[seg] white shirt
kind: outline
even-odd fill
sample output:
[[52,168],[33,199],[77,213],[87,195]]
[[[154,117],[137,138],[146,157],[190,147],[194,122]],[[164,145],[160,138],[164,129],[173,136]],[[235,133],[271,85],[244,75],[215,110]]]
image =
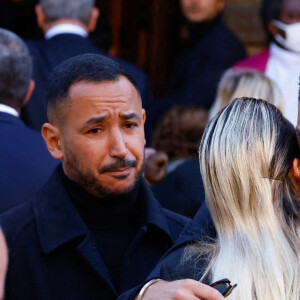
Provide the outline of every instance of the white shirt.
[[83,37],[87,37],[88,35],[87,31],[78,25],[72,24],[59,24],[52,27],[47,31],[45,35],[45,39],[49,39],[57,35],[62,34],[75,34],[79,35]]
[[297,126],[298,102],[298,94],[300,70],[300,53],[285,50],[281,48],[274,43],[271,43],[270,48],[270,57],[267,64],[265,74],[274,81],[276,82],[279,88],[282,93],[284,100],[284,115],[293,125]]
[[17,111],[18,110],[16,110],[13,108],[4,104],[0,104],[0,112],[4,112],[10,114],[14,116],[19,117],[19,115]]

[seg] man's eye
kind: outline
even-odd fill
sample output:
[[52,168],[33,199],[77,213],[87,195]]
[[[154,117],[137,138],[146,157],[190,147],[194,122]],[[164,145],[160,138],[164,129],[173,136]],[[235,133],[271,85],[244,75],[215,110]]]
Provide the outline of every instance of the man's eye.
[[88,133],[95,134],[100,133],[102,131],[101,128],[94,128],[90,130],[89,129]]
[[137,123],[126,123],[125,126],[125,128],[132,129],[136,127],[137,127]]

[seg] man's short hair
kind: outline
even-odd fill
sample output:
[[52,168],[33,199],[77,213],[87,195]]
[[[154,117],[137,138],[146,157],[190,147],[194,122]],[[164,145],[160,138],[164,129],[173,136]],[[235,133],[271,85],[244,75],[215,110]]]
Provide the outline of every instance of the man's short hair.
[[261,11],[260,9],[261,17],[262,21],[265,28],[267,29],[267,26],[269,22],[275,19],[279,19],[280,12],[284,0],[263,0],[261,6]]
[[140,96],[140,94],[136,83],[130,75],[125,71],[121,67],[117,62],[107,57],[97,54],[85,54],[76,56],[64,61],[57,67],[56,67],[49,80],[48,88],[46,96],[47,106],[47,114],[50,122],[56,117],[60,104],[64,103],[68,98],[68,93],[71,86],[75,83],[83,82],[92,83],[99,83],[105,81],[117,81],[122,76],[126,77],[133,85]]
[[79,21],[83,23],[83,24],[87,24],[89,20],[91,13],[92,9],[94,6],[94,0],[40,0],[40,5],[41,5],[46,16],[47,21],[52,22],[57,21],[63,19],[71,19]]
[[15,107],[19,109],[22,105],[27,93],[28,87],[32,74],[32,61],[25,43],[15,34],[7,30],[0,28],[0,103]]

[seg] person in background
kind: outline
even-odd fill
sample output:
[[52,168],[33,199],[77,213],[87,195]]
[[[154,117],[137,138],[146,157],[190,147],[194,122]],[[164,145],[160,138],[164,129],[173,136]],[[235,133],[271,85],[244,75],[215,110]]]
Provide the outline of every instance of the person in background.
[[235,67],[227,70],[223,75],[218,86],[217,95],[215,100],[209,112],[209,119],[211,119],[224,107],[230,103],[236,98],[243,97],[251,97],[259,99],[264,99],[271,103],[281,110],[282,113],[284,113],[284,102],[283,97],[276,83],[263,74],[259,72],[252,69],[248,69]]
[[222,13],[227,0],[179,0],[181,11],[188,23],[188,30],[191,42],[184,53],[179,57],[176,63],[165,98],[160,101],[185,105],[196,105],[209,110],[215,97],[217,86],[223,72],[239,60],[243,59],[246,55],[243,45],[226,26],[222,19]]
[[[166,177],[162,180],[152,185],[151,188],[156,197],[164,207],[181,214],[189,217],[193,217],[204,201],[204,190],[199,167],[198,154],[198,149],[201,138],[208,121],[208,115],[207,111],[199,107],[180,107],[176,106],[166,113],[155,129],[153,139],[153,146],[157,151],[166,153],[170,161],[166,165]],[[152,162],[157,166],[157,161]],[[149,163],[151,156],[147,161]]]
[[237,67],[251,68],[263,73],[277,84],[284,98],[284,116],[295,125],[297,124],[297,88],[300,65],[300,37],[299,33],[300,27],[300,2],[297,0],[262,0],[261,12],[262,20],[271,40],[271,42],[267,50],[237,63]]
[[34,82],[32,79],[32,61],[25,44],[20,38],[10,31],[0,28],[0,137],[1,141],[0,146],[0,164],[1,168],[0,177],[0,213],[12,207],[24,202],[33,197],[38,190],[46,182],[57,165],[57,161],[51,157],[48,152],[45,144],[40,133],[29,128],[20,120],[19,116],[22,108],[27,102],[34,88]]
[[[44,34],[44,40],[27,40],[27,45],[33,58],[33,77],[36,83],[36,88],[29,102],[22,111],[21,117],[28,126],[40,131],[43,123],[47,122],[46,105],[45,97],[47,88],[48,79],[54,68],[66,59],[85,53],[95,53],[108,56],[106,52],[94,46],[89,38],[89,34],[95,30],[100,11],[94,5],[94,0],[40,0],[36,7],[36,12],[37,22]],[[142,97],[143,105],[147,110],[151,107],[152,99],[152,94],[149,87],[146,74],[138,68],[118,58],[113,58],[134,78]],[[146,138],[148,143],[150,142],[151,134],[150,122],[146,122]],[[151,117],[149,114],[149,121]]]

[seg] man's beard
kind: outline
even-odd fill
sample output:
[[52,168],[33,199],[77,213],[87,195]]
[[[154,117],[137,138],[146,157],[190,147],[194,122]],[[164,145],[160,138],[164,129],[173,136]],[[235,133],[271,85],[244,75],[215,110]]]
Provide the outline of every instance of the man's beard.
[[[105,186],[96,178],[91,174],[87,173],[83,173],[84,168],[79,168],[80,164],[76,157],[73,153],[68,153],[69,158],[66,162],[66,166],[69,171],[72,171],[66,176],[70,176],[70,179],[78,184],[85,190],[94,196],[102,198],[105,197],[116,197],[124,195],[129,193],[135,188],[141,177],[144,169],[144,161],[139,171],[135,175],[134,181],[128,187],[121,191],[116,191],[113,187]],[[98,172],[99,174],[120,168],[129,167],[134,167],[138,164],[136,160],[118,159],[113,163],[105,166],[101,168]]]

